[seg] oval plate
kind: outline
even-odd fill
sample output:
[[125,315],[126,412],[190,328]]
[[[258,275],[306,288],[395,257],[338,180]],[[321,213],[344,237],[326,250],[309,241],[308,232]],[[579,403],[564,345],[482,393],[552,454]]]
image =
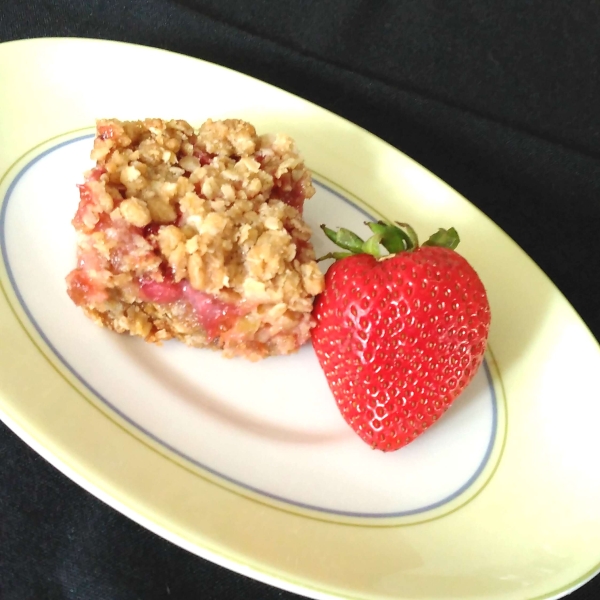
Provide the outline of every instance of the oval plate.
[[[312,104],[266,84],[215,65],[164,51],[106,41],[45,39],[0,44],[0,286],[0,412],[3,420],[38,452],[81,486],[150,530],[207,559],[281,588],[316,598],[384,599],[389,598],[436,599],[467,597],[513,600],[558,598],[590,579],[600,568],[600,480],[594,476],[600,443],[595,431],[600,413],[595,377],[600,368],[599,346],[567,301],[515,243],[470,203],[411,159],[360,128]],[[74,233],[69,223],[78,201],[75,185],[88,165],[94,119],[114,116],[125,120],[148,117],[183,118],[198,126],[206,118],[239,117],[253,122],[260,132],[283,131],[294,137],[315,175],[317,194],[307,205],[306,218],[315,231],[320,222],[360,228],[366,214],[408,221],[423,233],[454,224],[462,235],[460,252],[473,264],[486,284],[493,312],[490,349],[477,378],[444,419],[410,446],[390,455],[370,451],[341,421],[310,345],[293,357],[270,359],[254,365],[169,343],[159,348],[97,329],[66,298],[63,278],[74,263]],[[116,65],[105,88],[89,82],[84,73],[104,64]],[[318,231],[314,237],[318,252],[329,248]]]

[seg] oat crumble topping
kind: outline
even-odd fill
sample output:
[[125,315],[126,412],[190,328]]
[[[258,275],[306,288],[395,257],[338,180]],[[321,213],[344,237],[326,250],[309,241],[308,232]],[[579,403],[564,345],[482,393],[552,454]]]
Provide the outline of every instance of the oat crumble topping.
[[323,290],[324,282],[310,242],[311,231],[302,218],[303,202],[314,194],[310,174],[290,137],[282,134],[258,136],[252,124],[239,120],[207,121],[196,131],[185,121],[152,119],[126,122],[99,119],[91,157],[98,162],[80,187],[81,200],[73,222],[77,231],[78,267],[67,276],[69,296],[98,324],[156,342],[175,337],[192,346],[221,348],[227,356],[241,355],[254,360],[270,355],[292,353],[308,340],[313,323],[310,315],[314,297]]

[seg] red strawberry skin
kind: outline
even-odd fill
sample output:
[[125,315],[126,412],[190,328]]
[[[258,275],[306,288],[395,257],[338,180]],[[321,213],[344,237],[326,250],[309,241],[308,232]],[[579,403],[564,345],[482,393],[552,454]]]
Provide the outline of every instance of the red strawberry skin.
[[316,325],[312,332],[314,348],[337,404],[345,420],[366,443],[379,450],[392,451],[407,445],[438,420],[473,378],[484,357],[490,323],[490,309],[485,289],[476,272],[462,256],[449,248],[423,246],[411,252],[403,252],[379,260],[368,254],[353,255],[335,262],[326,273],[326,289],[317,299],[314,310]]

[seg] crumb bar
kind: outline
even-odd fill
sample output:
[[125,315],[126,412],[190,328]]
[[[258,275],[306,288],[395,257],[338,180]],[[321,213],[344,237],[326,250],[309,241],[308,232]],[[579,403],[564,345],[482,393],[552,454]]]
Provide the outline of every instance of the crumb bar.
[[67,277],[68,295],[93,321],[114,331],[139,336],[152,343],[176,338],[193,347],[221,349],[226,357],[241,356],[252,360],[294,352],[308,340],[313,323],[311,314],[314,297],[325,287],[310,241],[311,231],[302,218],[303,202],[314,194],[310,174],[290,137],[282,134],[257,135],[254,126],[241,120],[206,121],[197,131],[183,120],[98,121],[92,154],[96,164],[79,187],[80,201],[73,223],[77,233],[77,266]]

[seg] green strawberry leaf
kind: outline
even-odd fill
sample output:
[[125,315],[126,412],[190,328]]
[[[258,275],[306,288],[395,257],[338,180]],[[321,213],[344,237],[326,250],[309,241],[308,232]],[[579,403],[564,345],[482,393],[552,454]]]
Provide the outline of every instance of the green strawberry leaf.
[[[380,220],[376,222],[366,222],[373,235],[365,241],[350,230],[342,228],[335,232],[324,225],[320,225],[329,240],[348,252],[332,252],[318,260],[324,260],[329,258],[340,259],[356,254],[367,253],[378,259],[383,256],[381,246],[391,255],[407,251],[417,250],[420,246],[416,231],[408,223],[390,222]],[[429,246],[444,247],[453,250],[459,245],[460,237],[454,227],[447,229],[441,228],[426,241],[422,246]]]
[[454,250],[458,245],[460,241],[460,237],[454,226],[448,230],[441,228],[435,233],[425,242],[421,245],[426,246],[430,246],[445,247]]
[[338,246],[353,253],[361,253],[364,242],[360,237],[349,230],[341,227],[337,232],[321,224],[321,228],[329,239]]
[[375,257],[376,258],[381,258],[382,254],[379,246],[382,240],[382,236],[376,233],[367,240],[362,246],[362,251]]
[[403,223],[396,221],[395,223],[400,227],[406,230],[406,232],[403,231],[410,241],[410,243],[408,246],[409,249],[414,249],[419,247],[419,243],[418,236],[416,232],[412,226],[407,223]]
[[330,259],[338,260],[355,255],[351,252],[331,252],[327,254],[317,259],[316,258],[316,262],[319,262]]
[[401,230],[397,227],[386,223],[382,221],[376,222],[368,222],[366,223],[374,234],[378,234],[382,236],[381,243],[390,254],[395,254],[407,250],[410,246],[410,238]]

